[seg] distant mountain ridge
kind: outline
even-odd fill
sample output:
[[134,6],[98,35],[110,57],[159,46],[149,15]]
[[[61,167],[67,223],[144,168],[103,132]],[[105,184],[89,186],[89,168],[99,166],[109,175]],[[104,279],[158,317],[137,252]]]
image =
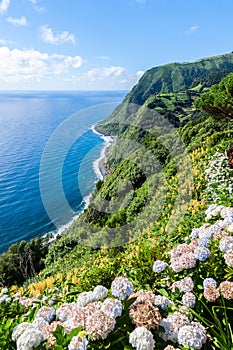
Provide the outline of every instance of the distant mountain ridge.
[[[139,81],[127,95],[124,100],[113,112],[110,116],[98,125],[100,132],[114,134],[118,134],[122,132],[121,127],[119,130],[119,123],[127,123],[133,120],[134,124],[141,125],[148,121],[148,113],[146,113],[146,109],[154,110],[163,115],[175,126],[179,126],[182,123],[192,119],[199,115],[193,107],[193,103],[196,97],[200,96],[200,94],[211,86],[220,82],[222,78],[233,71],[233,52],[230,53],[201,59],[194,62],[188,63],[171,63],[156,67],[146,71]],[[145,113],[142,113],[143,109]]]
[[124,99],[131,103],[143,104],[152,94],[184,91],[185,90],[199,84],[202,79],[207,77],[210,73],[224,71],[227,73],[233,72],[233,53],[226,54],[200,59],[194,62],[188,63],[171,63],[156,67],[146,71],[136,86],[135,86]]

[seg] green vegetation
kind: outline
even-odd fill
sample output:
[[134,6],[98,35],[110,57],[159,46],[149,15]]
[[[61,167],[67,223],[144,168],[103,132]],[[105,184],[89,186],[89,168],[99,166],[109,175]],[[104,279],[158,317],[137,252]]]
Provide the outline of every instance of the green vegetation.
[[[197,244],[197,238],[190,236],[194,229],[207,224],[216,229],[215,224],[225,217],[221,206],[218,212],[207,217],[206,210],[213,203],[227,207],[233,207],[232,184],[232,170],[228,168],[228,159],[223,155],[233,136],[233,103],[233,74],[225,75],[233,69],[233,54],[196,61],[195,63],[173,64],[155,68],[145,73],[138,84],[109,118],[97,127],[103,132],[117,134],[117,143],[111,147],[107,162],[109,176],[103,181],[98,181],[89,206],[63,236],[49,245],[39,239],[11,246],[8,252],[1,256],[0,270],[2,285],[12,286],[7,293],[15,299],[10,303],[4,300],[1,304],[2,325],[0,329],[0,344],[4,350],[16,349],[16,344],[9,338],[14,326],[23,322],[32,322],[38,310],[44,305],[53,305],[55,310],[65,303],[76,302],[80,292],[93,290],[99,283],[109,289],[113,280],[118,276],[128,277],[136,291],[143,289],[170,298],[175,305],[165,310],[159,309],[163,318],[178,310],[182,302],[182,292],[172,287],[173,283],[186,277],[192,277],[194,284],[193,292],[197,299],[195,308],[187,310],[207,328],[208,339],[202,348],[206,350],[215,349],[230,350],[232,345],[232,297],[227,299],[223,294],[215,301],[207,300],[202,284],[205,278],[213,277],[219,286],[224,281],[231,282],[233,275],[232,265],[226,264],[224,252],[219,250],[219,236],[208,244],[209,260],[199,261],[193,268],[177,271],[169,267],[159,275],[153,271],[153,262],[160,259],[170,264],[170,250],[180,245]],[[123,314],[117,319],[116,328],[104,339],[95,340],[88,336],[88,349],[133,349],[129,341],[129,334],[135,328],[129,315],[131,302],[127,297],[123,303]],[[78,334],[84,340],[83,327],[76,327],[69,335],[61,324],[53,334],[56,344],[53,349],[67,349],[72,337]],[[160,328],[152,330],[158,349],[163,350],[169,343],[159,336]],[[27,313],[18,301],[23,296],[32,313]],[[182,343],[176,344],[176,348],[194,350]],[[231,237],[231,228],[225,228],[226,233]],[[218,178],[208,176],[213,173],[218,173]],[[45,342],[36,349],[45,349]],[[224,113],[217,114],[220,106]],[[17,291],[21,297],[13,297]],[[113,295],[109,290],[109,298]]]
[[233,115],[233,72],[224,78],[220,83],[211,87],[209,92],[202,94],[200,98],[195,101],[195,106],[200,109],[210,114],[216,119],[232,119]]
[[44,259],[48,251],[48,247],[45,240],[44,243],[41,238],[37,238],[32,240],[28,243],[25,241],[11,245],[8,251],[0,256],[0,281],[1,285],[9,286],[14,284],[18,284],[22,283],[26,281],[31,277],[35,277],[38,272],[44,267],[43,259]]

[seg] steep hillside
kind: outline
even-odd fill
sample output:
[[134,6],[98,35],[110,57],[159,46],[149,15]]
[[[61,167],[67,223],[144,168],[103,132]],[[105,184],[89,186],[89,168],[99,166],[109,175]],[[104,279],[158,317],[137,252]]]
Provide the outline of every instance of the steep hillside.
[[[49,245],[44,241],[15,245],[1,258],[0,267],[1,283],[11,288],[2,288],[0,292],[0,348],[4,350],[36,349],[131,350],[144,348],[150,350],[174,350],[179,349],[232,350],[233,338],[232,325],[233,273],[233,171],[230,165],[232,159],[233,119],[233,74],[229,74],[216,86],[211,88],[198,98],[205,80],[198,81],[198,86],[178,92],[159,92],[148,97],[144,104],[138,107],[130,103],[123,103],[103,125],[110,132],[118,132],[118,142],[111,149],[108,159],[109,177],[97,183],[90,205],[63,236]],[[204,112],[221,107],[227,108],[227,112],[219,116],[202,113],[193,106],[193,100]],[[45,267],[39,274],[31,273],[34,261],[40,260]],[[205,81],[218,81],[223,72],[213,70]],[[225,151],[229,145],[231,152],[229,159]],[[34,275],[23,284],[22,278]],[[203,60],[197,64],[208,66]]]
[[153,68],[145,72],[136,86],[128,93],[123,102],[104,122],[99,124],[99,130],[108,133],[119,133],[119,123],[128,123],[133,114],[134,123],[137,123],[137,113],[142,105],[151,109],[155,109],[160,113],[164,113],[177,127],[178,123],[178,119],[182,119],[186,117],[190,118],[193,114],[192,104],[195,97],[200,95],[201,92],[212,85],[217,83],[230,72],[233,72],[233,53],[206,58],[190,63],[173,63]]

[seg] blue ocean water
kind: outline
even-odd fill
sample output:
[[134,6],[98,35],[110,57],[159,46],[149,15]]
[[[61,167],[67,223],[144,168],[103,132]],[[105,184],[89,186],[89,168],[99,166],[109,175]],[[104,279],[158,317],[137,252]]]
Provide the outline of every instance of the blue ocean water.
[[[120,103],[123,99],[126,93],[125,91],[95,92],[0,92],[0,253],[5,252],[10,245],[23,239],[27,240],[57,230],[47,213],[44,207],[41,196],[39,182],[41,160],[45,147],[51,136],[59,126],[76,113],[79,119],[79,111],[95,105],[103,104]],[[97,178],[93,168],[93,162],[99,155],[104,142],[102,138],[91,130],[91,125],[108,116],[103,113],[95,113],[95,107],[90,117],[88,113],[86,118],[82,117],[77,125],[82,135],[72,144],[68,151],[62,166],[62,184],[67,201],[70,207],[68,211],[59,206],[59,200],[54,193],[52,199],[59,208],[59,221],[61,226],[68,222],[83,209],[84,205],[83,197],[89,195],[93,189]],[[54,173],[49,168],[45,176],[48,189],[54,185]],[[55,165],[59,156],[55,147],[50,155]],[[82,184],[82,190],[80,193],[80,180]],[[70,135],[64,135],[67,139]]]

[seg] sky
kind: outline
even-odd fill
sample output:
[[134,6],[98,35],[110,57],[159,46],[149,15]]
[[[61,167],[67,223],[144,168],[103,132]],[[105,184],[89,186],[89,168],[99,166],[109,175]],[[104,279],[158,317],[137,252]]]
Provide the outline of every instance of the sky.
[[227,53],[233,51],[233,23],[232,19],[233,9],[233,0],[66,0],[0,0],[0,90],[129,90],[135,85],[145,71],[153,67],[172,62],[186,62],[210,56]]

